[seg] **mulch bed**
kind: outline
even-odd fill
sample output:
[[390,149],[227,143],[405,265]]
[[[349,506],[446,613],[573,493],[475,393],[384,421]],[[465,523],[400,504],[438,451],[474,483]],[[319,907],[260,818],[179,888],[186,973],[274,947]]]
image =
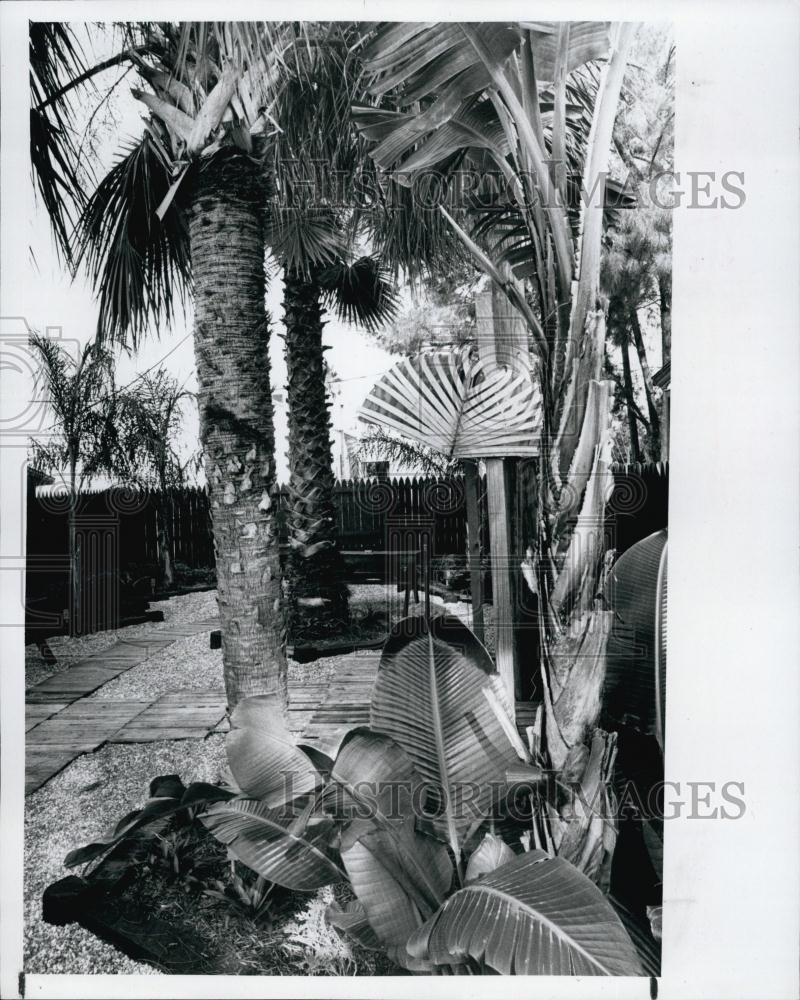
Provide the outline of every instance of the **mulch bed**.
[[[196,822],[188,838],[177,842],[168,835],[158,842],[147,860],[132,866],[113,888],[84,890],[79,897],[70,894],[77,881],[73,876],[47,889],[43,906],[44,920],[58,924],[74,921],[136,962],[145,963],[164,974],[207,975],[394,975],[405,974],[381,955],[341,941],[333,930],[319,923],[327,902],[315,894],[295,892],[273,886],[269,891],[269,904],[258,917],[247,911],[232,888],[234,878],[241,887],[252,888],[256,875],[244,866],[228,860],[226,849]],[[346,884],[329,889],[326,897],[343,902],[352,897]],[[319,910],[315,920],[307,917]]]

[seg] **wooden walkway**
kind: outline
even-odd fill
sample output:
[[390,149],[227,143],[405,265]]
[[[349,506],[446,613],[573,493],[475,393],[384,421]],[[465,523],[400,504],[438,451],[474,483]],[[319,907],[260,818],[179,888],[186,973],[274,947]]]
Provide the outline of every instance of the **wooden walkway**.
[[[218,624],[217,618],[180,625],[170,625],[155,629],[143,638],[124,639],[34,686],[26,691],[26,794],[33,792],[78,756],[95,750],[106,742],[131,742],[121,737],[130,723],[151,710],[146,729],[133,727],[130,731],[148,734],[149,739],[179,738],[173,734],[164,736],[164,708],[156,708],[163,699],[108,701],[86,700],[87,696],[115,678],[178,640],[214,629]],[[184,697],[179,709],[188,709],[192,717],[191,736],[204,736],[217,724],[225,711],[224,694],[221,710],[209,725],[204,725],[210,714],[206,703],[199,705],[187,700],[184,692],[178,692]],[[190,692],[201,700],[204,692]]]
[[156,629],[146,637],[119,640],[110,647],[90,656],[71,667],[26,690],[26,705],[48,703],[64,705],[85,697],[113,679],[180,639],[217,628],[219,623],[217,618],[207,620],[180,625],[171,625]]
[[[85,698],[104,683],[181,638],[212,630],[218,622],[210,620],[182,626],[162,628],[141,640],[125,640],[30,689],[26,697],[26,794],[32,793],[81,754],[93,752],[105,744],[147,743],[163,740],[202,739],[213,733],[228,731],[225,690],[173,690],[153,700],[101,700]],[[329,684],[297,677],[289,682],[289,728],[298,743],[313,747],[334,758],[345,734],[355,727],[369,724],[369,702],[380,659],[380,651],[364,650],[348,656]],[[517,723],[524,737],[524,726],[532,721],[533,705],[517,703]]]
[[[99,700],[86,698],[103,685],[179,639],[215,629],[217,620],[209,620],[180,626],[166,626],[141,639],[124,640],[29,689],[26,694],[26,795],[36,790],[78,756],[95,751],[105,744],[147,743],[162,740],[203,739],[211,733],[228,731],[225,690],[173,690],[154,700]],[[330,684],[299,678],[289,682],[289,729],[298,741],[333,755],[347,730],[368,722],[370,690],[378,667],[379,653],[372,651],[354,654]]]

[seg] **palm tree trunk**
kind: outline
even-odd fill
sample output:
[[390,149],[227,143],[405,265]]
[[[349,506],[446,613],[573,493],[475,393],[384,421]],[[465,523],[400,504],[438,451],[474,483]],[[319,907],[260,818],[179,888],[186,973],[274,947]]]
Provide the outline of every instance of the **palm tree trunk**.
[[296,638],[333,632],[349,619],[348,592],[342,578],[342,564],[337,542],[329,408],[325,388],[322,331],[324,325],[320,286],[313,278],[287,272],[284,279],[284,320],[288,381],[290,481],[289,494],[291,627]]
[[629,342],[626,336],[622,341],[622,356],[624,381],[627,406],[626,405],[631,448],[631,461],[636,464],[641,458],[638,430],[634,406],[635,406],[629,354]]
[[646,355],[642,333],[636,310],[632,308],[629,315],[632,333],[643,377],[650,425],[648,439],[648,449],[652,461],[657,462],[661,459],[661,425],[660,416],[655,401],[655,389]]
[[662,366],[668,364],[671,358],[671,298],[672,294],[671,281],[671,276],[663,276],[658,279],[662,342]]
[[165,590],[172,587],[174,583],[174,574],[171,555],[172,543],[171,518],[172,495],[168,493],[166,486],[162,484],[159,490],[159,500],[157,512],[158,524],[158,542],[161,583]]
[[80,557],[77,529],[77,508],[79,497],[76,485],[76,461],[73,457],[70,461],[70,467],[68,525],[68,548],[70,572],[69,593],[70,606],[69,613],[69,635],[74,636],[80,635],[82,630],[82,597]]
[[244,697],[255,694],[276,694],[286,703],[285,636],[278,537],[275,525],[276,491],[273,418],[269,373],[269,320],[265,310],[264,233],[264,199],[259,172],[249,157],[222,154],[208,161],[198,173],[189,226],[195,297],[195,351],[199,388],[200,424],[214,535],[225,684],[229,711]]

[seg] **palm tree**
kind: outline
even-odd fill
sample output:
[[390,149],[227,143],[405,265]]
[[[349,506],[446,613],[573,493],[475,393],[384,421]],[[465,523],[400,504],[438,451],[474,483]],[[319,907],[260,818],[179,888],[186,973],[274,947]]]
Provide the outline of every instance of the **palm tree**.
[[637,204],[634,210],[627,212],[609,239],[602,266],[601,281],[619,321],[620,337],[635,348],[642,376],[647,413],[648,440],[646,448],[655,462],[661,458],[661,419],[639,315],[656,307],[661,329],[661,364],[669,363],[671,343],[671,212],[656,204],[652,196],[652,180],[671,170],[673,165],[673,63],[674,47],[663,29],[642,35],[633,58],[639,65],[630,82],[626,102],[615,126],[614,146],[637,191]]
[[[333,309],[339,318],[373,331],[394,315],[397,300],[386,272],[376,257],[358,253],[357,246],[372,235],[355,205],[354,186],[371,164],[363,141],[352,125],[350,107],[358,92],[357,61],[351,56],[361,37],[356,25],[307,28],[307,46],[293,49],[292,58],[303,63],[290,77],[273,112],[278,130],[271,148],[277,196],[266,234],[271,253],[283,270],[285,343],[288,378],[289,458],[288,518],[290,547],[287,564],[291,629],[296,638],[339,631],[349,618],[348,597],[337,540],[329,409],[322,338],[326,309]],[[324,180],[335,176],[335,185]]]
[[[620,314],[619,303],[613,298],[609,301],[608,318],[608,332],[609,340],[619,347],[622,359],[623,375],[623,381],[622,386],[625,402],[630,443],[630,461],[634,463],[639,462],[641,457],[637,420],[642,419],[640,411],[636,403],[630,361],[630,337],[627,316]],[[611,362],[607,359],[609,366]]]
[[160,584],[169,589],[174,584],[174,571],[172,563],[171,492],[185,482],[187,469],[194,459],[182,460],[175,447],[175,439],[181,428],[183,401],[194,397],[192,393],[182,388],[162,367],[154,372],[147,372],[137,380],[135,386],[121,392],[119,403],[121,430],[120,434],[124,465],[120,470],[121,477],[141,487],[154,488],[156,492]]
[[83,631],[85,610],[82,606],[82,575],[80,542],[78,534],[78,508],[83,487],[97,474],[112,472],[115,466],[118,442],[116,433],[117,397],[114,382],[114,363],[112,354],[90,341],[75,360],[57,340],[36,334],[31,337],[31,345],[39,362],[37,386],[45,395],[54,419],[42,437],[32,442],[32,464],[39,470],[59,476],[66,487],[68,502],[68,547],[70,571],[70,634],[77,635]]
[[348,621],[348,594],[337,539],[329,407],[322,338],[326,306],[332,306],[343,316],[358,315],[363,325],[373,329],[381,317],[393,315],[395,297],[377,262],[367,255],[348,265],[344,260],[312,264],[305,273],[287,261],[284,265],[284,317],[288,388],[289,428],[289,508],[290,548],[288,562],[292,627],[296,637],[337,631]]
[[[268,358],[270,322],[265,310],[264,236],[267,175],[262,166],[268,120],[280,75],[281,58],[293,40],[281,25],[209,22],[200,24],[146,24],[123,27],[121,49],[114,61],[132,64],[143,82],[133,93],[150,112],[145,128],[95,190],[81,214],[75,243],[77,261],[85,263],[99,297],[98,329],[107,336],[136,346],[151,322],[171,318],[176,301],[192,290],[201,433],[214,532],[225,679],[229,708],[250,693],[285,693],[285,634],[278,543],[273,514],[276,504],[273,421]],[[81,73],[54,91],[60,101],[87,76]]]

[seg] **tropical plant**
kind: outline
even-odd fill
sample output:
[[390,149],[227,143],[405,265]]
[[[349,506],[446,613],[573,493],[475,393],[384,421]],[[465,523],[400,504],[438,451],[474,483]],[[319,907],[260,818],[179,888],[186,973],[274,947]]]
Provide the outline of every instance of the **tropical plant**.
[[[249,698],[237,707],[228,739],[228,761],[239,792],[234,799],[210,805],[199,818],[233,855],[267,880],[301,891],[348,879],[356,899],[342,907],[333,903],[328,912],[329,922],[363,946],[384,951],[395,963],[415,972],[466,971],[541,974],[643,974],[636,949],[613,905],[601,891],[604,866],[597,864],[597,838],[570,845],[557,858],[539,847],[539,830],[532,807],[543,774],[511,723],[502,684],[485,649],[458,620],[423,616],[398,622],[385,646],[371,700],[370,725],[347,732],[332,758],[291,741],[271,698]],[[551,808],[578,801],[568,786],[560,786]],[[643,940],[653,944],[646,927],[636,924]],[[614,826],[613,813],[603,813],[605,825]]]
[[229,875],[228,880],[216,879],[210,882],[203,890],[205,896],[222,904],[240,913],[255,923],[265,923],[271,919],[270,908],[273,901],[271,897],[274,884],[268,882],[260,876],[250,879],[242,876],[236,869],[236,861],[230,860]]
[[[530,409],[522,425],[536,432],[526,453],[518,440],[509,442],[505,455],[538,454],[527,555],[518,554],[524,584],[537,599],[539,616],[538,673],[545,706],[534,733],[551,765],[601,796],[609,794],[615,755],[615,736],[598,729],[606,645],[613,615],[598,598],[613,555],[606,552],[603,524],[610,461],[609,384],[604,375],[607,303],[599,288],[603,235],[625,213],[626,177],[610,177],[612,140],[635,25],[597,22],[496,22],[489,24],[381,24],[374,27],[362,53],[366,75],[381,106],[354,109],[377,166],[408,186],[412,197],[423,197],[434,173],[441,195],[437,208],[484,273],[525,323],[532,361],[513,367],[534,384],[541,403],[536,427]],[[583,822],[558,816],[543,804],[542,844],[559,852],[594,853],[598,871],[607,869],[611,845]],[[432,376],[409,378],[420,400],[433,401]],[[473,456],[496,445],[496,426],[489,420],[492,433],[469,443]],[[395,406],[394,419],[415,432],[413,414]],[[367,405],[382,421],[387,415],[377,392]],[[442,444],[452,447],[459,439],[442,433]],[[425,434],[444,425],[423,420]],[[482,396],[478,378],[466,390]]]
[[270,322],[264,306],[265,286],[264,251],[267,174],[262,165],[269,128],[270,109],[277,95],[285,55],[298,35],[282,24],[208,22],[122,25],[118,53],[77,76],[56,63],[51,68],[62,83],[59,100],[112,63],[130,64],[142,80],[134,95],[150,112],[141,137],[134,141],[89,198],[81,214],[74,244],[76,261],[85,264],[99,298],[99,328],[104,335],[136,346],[152,322],[171,319],[176,303],[192,288],[201,434],[214,530],[226,690],[231,708],[244,693],[285,689],[285,635],[277,533],[274,522],[276,495],[273,422],[268,357]]
[[[380,319],[393,313],[395,299],[387,279],[375,259],[365,255],[350,266],[327,249],[302,272],[300,264],[284,260],[284,326],[288,377],[289,471],[288,509],[290,549],[288,561],[291,625],[295,638],[339,631],[349,618],[347,588],[343,580],[343,566],[338,550],[328,392],[326,387],[322,335],[326,300],[340,306],[343,311],[358,315],[363,324],[373,328]],[[306,225],[308,218],[297,221],[298,229]]]
[[[327,68],[348,56],[347,27],[302,24],[213,22],[198,24],[147,23],[121,26],[120,52],[54,88],[60,102],[104,68],[127,62],[143,80],[133,94],[150,112],[142,137],[133,141],[84,206],[73,246],[77,261],[85,265],[99,297],[99,327],[106,335],[136,344],[152,322],[172,319],[177,306],[193,290],[201,424],[216,540],[226,687],[231,708],[242,692],[285,687],[285,627],[275,524],[275,462],[268,359],[269,319],[263,311],[263,253],[268,217],[263,213],[269,187],[276,182],[276,154],[294,148],[307,158],[316,148],[333,157],[338,142],[335,116],[349,109],[352,93]],[[302,574],[307,586],[320,578],[334,594],[334,618],[346,601],[339,574],[323,565],[332,552],[327,414],[315,364],[321,356],[321,299],[334,296],[339,314],[369,325],[391,307],[391,295],[381,272],[368,256],[352,261],[350,239],[343,255],[337,215],[328,211],[321,223],[304,215],[300,225],[271,226],[269,240],[287,275],[287,348],[298,348],[293,410],[297,528],[292,563],[310,568]],[[403,246],[424,249],[426,235],[418,227]],[[341,150],[328,165],[335,169],[347,158]],[[278,193],[283,197],[289,172],[283,170]],[[321,271],[308,288],[309,266]],[[327,72],[327,91],[315,92]],[[72,188],[81,189],[77,175],[70,177]]]
[[[174,776],[156,779],[145,807],[126,816],[107,837],[69,854],[68,866],[104,859],[81,882],[54,885],[48,893],[79,899],[96,882],[107,888],[110,874],[142,853],[141,837],[158,837],[172,816],[189,814],[226,846],[230,857],[251,869],[257,879],[248,893],[237,890],[238,904],[261,911],[267,886],[274,884],[296,891],[313,891],[333,883],[348,882],[355,898],[327,909],[328,922],[363,947],[384,952],[395,963],[412,972],[616,975],[658,975],[658,949],[646,920],[608,895],[609,872],[617,828],[615,794],[598,779],[598,763],[586,767],[576,758],[549,781],[539,743],[524,746],[511,719],[505,689],[486,650],[459,620],[425,615],[399,621],[385,644],[371,698],[369,724],[344,733],[330,756],[314,747],[294,744],[275,695],[242,699],[233,713],[227,742],[228,770],[224,787],[195,784],[186,789]],[[614,753],[614,741],[596,730],[589,753],[592,759]],[[626,575],[634,583],[641,566],[647,574],[654,555],[648,550]],[[645,672],[638,663],[626,670]]]
[[396,313],[396,297],[388,274],[378,259],[357,249],[366,237],[362,215],[356,210],[354,192],[367,159],[364,146],[351,122],[350,107],[358,92],[357,65],[351,54],[360,37],[356,25],[306,25],[307,45],[295,48],[287,59],[303,62],[291,75],[274,110],[276,134],[270,147],[276,189],[267,235],[270,251],[283,270],[285,343],[288,378],[289,465],[288,503],[289,551],[287,567],[291,629],[296,637],[337,631],[348,619],[348,595],[337,545],[329,413],[322,339],[326,308],[372,332]]
[[647,449],[652,460],[661,461],[661,417],[647,353],[640,315],[652,316],[661,330],[661,364],[669,363],[671,350],[671,253],[672,227],[671,212],[659,203],[658,178],[669,174],[673,168],[674,96],[674,49],[667,29],[641,32],[631,56],[635,68],[628,83],[623,104],[614,129],[614,148],[629,177],[628,189],[636,192],[636,207],[624,213],[609,237],[601,268],[601,283],[609,299],[609,334],[622,351],[623,365],[630,371],[629,346],[633,345],[639,362],[644,390],[646,417],[634,403],[628,403],[632,445],[636,445],[636,420],[647,430]]
[[69,623],[71,634],[80,634],[83,628],[81,545],[78,530],[78,511],[81,491],[98,474],[113,472],[117,464],[120,446],[115,421],[119,403],[114,380],[114,359],[110,352],[92,342],[87,343],[74,359],[67,347],[54,338],[33,334],[30,342],[39,365],[36,386],[47,401],[53,421],[31,444],[31,462],[38,470],[58,476],[66,490],[68,509],[68,548],[70,572],[69,596],[71,601]]
[[86,59],[78,36],[68,23],[31,21],[29,32],[30,92],[30,145],[31,167],[37,193],[41,198],[50,219],[56,248],[68,265],[73,263],[72,231],[77,217],[85,202],[82,166],[74,136],[76,110],[70,93],[61,90],[64,79],[81,77],[86,71]]
[[174,582],[174,568],[172,564],[171,491],[183,485],[190,466],[197,463],[197,455],[182,459],[176,447],[176,438],[181,429],[183,417],[182,404],[194,394],[182,388],[164,368],[147,372],[120,393],[121,448],[124,456],[124,464],[120,470],[125,480],[143,488],[156,489],[158,547],[161,584],[168,589]]
[[376,332],[375,339],[385,349],[393,354],[414,355],[423,350],[446,347],[462,347],[475,342],[476,334],[475,312],[475,293],[481,279],[472,262],[450,254],[446,248],[438,268],[428,275],[422,295],[416,294],[409,306],[401,310],[395,319]]
[[463,471],[461,462],[457,459],[452,459],[420,442],[372,424],[358,440],[351,453],[356,460],[364,463],[379,460],[387,461],[408,469],[418,469],[422,475],[444,478],[460,475]]

